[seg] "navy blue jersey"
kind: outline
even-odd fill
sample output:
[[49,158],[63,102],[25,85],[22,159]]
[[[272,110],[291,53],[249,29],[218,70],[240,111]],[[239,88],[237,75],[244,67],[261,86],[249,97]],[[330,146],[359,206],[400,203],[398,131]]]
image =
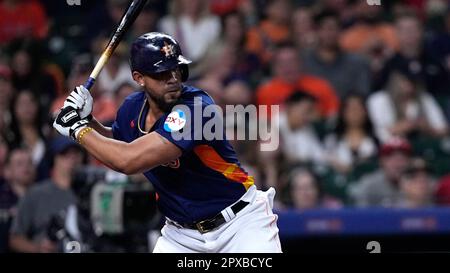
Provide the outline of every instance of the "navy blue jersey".
[[[182,156],[176,160],[151,169],[144,174],[154,186],[158,194],[158,202],[161,212],[171,219],[180,223],[190,223],[212,217],[228,206],[235,202],[254,184],[253,177],[248,175],[246,171],[242,168],[233,149],[225,137],[217,139],[208,140],[202,135],[201,131],[211,118],[202,117],[200,127],[192,125],[191,121],[194,115],[187,115],[186,110],[179,110],[175,109],[171,112],[165,114],[157,120],[151,130],[161,135],[182,150]],[[130,142],[144,135],[138,128],[145,128],[145,118],[148,112],[148,106],[144,92],[136,92],[128,96],[118,111],[116,119],[112,127],[114,139]],[[199,107],[198,100],[201,99],[201,109],[215,104],[207,93],[199,89],[189,86],[183,86],[180,106],[185,107],[180,109],[189,109],[190,113],[194,113],[194,108]],[[191,136],[180,139],[175,133],[178,133]]]

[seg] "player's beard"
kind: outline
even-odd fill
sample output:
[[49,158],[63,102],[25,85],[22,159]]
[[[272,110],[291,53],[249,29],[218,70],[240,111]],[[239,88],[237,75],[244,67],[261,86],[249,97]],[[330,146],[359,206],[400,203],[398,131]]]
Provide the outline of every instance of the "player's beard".
[[158,107],[161,111],[166,112],[166,113],[171,111],[173,107],[181,103],[181,96],[176,100],[171,102],[167,102],[165,99],[164,95],[160,96],[158,96],[154,94],[151,92],[147,92],[150,98]]

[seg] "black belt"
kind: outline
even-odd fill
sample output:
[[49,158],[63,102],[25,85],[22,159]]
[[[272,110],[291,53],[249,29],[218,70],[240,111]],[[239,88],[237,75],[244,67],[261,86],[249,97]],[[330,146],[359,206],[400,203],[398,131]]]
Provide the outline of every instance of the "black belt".
[[[185,228],[194,229],[198,230],[201,233],[206,233],[220,226],[226,222],[225,218],[223,217],[222,213],[218,214],[212,218],[201,221],[199,221],[194,223],[178,224],[181,226]],[[241,200],[235,204],[231,206],[231,209],[235,215],[250,203]]]

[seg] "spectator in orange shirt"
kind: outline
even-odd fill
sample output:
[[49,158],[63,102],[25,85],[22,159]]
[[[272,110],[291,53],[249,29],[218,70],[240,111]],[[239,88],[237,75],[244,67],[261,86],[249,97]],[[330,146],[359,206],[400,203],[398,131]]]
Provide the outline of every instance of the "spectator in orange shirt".
[[259,57],[263,63],[268,63],[271,58],[274,49],[276,45],[289,40],[290,32],[290,11],[291,9],[290,2],[286,0],[269,0],[265,10],[266,19],[262,21],[259,25],[251,29],[247,33],[248,37],[246,46],[247,50],[259,56]]
[[372,51],[382,50],[385,55],[394,52],[398,47],[398,42],[394,27],[390,24],[381,20],[382,12],[382,7],[375,5],[369,5],[364,1],[355,1],[354,7],[358,18],[356,23],[346,31],[345,31],[341,37],[341,44],[344,49],[350,52],[356,52],[370,55]]
[[40,2],[32,0],[3,0],[0,4],[0,45],[5,44],[17,38],[28,37],[30,36],[37,39],[42,39],[46,37],[48,32],[48,20],[43,7]]
[[284,101],[297,89],[303,90],[317,99],[318,111],[322,117],[328,118],[333,116],[337,113],[339,106],[339,100],[333,87],[325,80],[316,76],[305,75],[300,72],[300,62],[298,53],[293,45],[287,44],[281,46],[275,51],[272,63],[272,72],[273,76],[270,80],[259,87],[256,93],[256,101],[258,105],[281,105],[282,109]]

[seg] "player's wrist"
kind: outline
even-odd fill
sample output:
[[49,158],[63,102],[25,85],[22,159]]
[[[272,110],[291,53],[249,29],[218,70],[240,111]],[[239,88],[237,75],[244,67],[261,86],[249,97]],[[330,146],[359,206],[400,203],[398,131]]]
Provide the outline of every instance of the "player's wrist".
[[79,129],[75,132],[75,138],[77,142],[81,145],[84,137],[86,135],[94,130],[92,127],[91,127],[86,126]]
[[89,122],[87,119],[84,119],[77,122],[72,126],[71,125],[70,131],[70,135],[74,140],[78,141],[79,135],[82,131],[82,130],[86,128],[91,128],[87,126]]

